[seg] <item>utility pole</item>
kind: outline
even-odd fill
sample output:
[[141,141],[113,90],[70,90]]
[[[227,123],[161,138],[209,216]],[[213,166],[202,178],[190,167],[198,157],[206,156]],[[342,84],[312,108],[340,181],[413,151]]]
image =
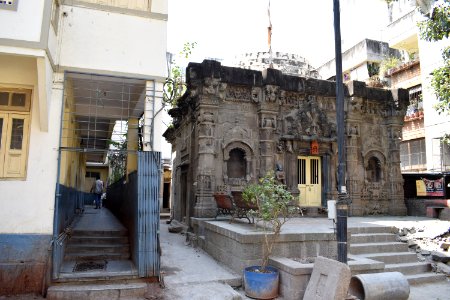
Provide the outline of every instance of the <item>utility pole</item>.
[[344,95],[342,73],[342,57],[341,44],[340,21],[340,9],[339,0],[333,0],[334,18],[335,46],[336,78],[336,108],[337,130],[338,154],[338,200],[336,204],[337,214],[337,239],[338,261],[343,263],[347,263],[347,223],[348,207],[347,194],[345,182],[345,169],[346,165],[345,161],[346,157],[345,152],[345,148],[344,111]]

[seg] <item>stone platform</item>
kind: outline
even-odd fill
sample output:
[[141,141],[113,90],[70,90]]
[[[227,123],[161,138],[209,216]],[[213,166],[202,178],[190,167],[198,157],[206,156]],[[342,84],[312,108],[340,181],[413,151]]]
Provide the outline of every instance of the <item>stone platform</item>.
[[[337,255],[337,246],[333,221],[325,218],[316,218],[301,217],[290,219],[284,226],[280,236],[274,248],[269,264],[277,267],[280,271],[280,293],[288,299],[301,299],[309,281],[314,264],[306,260],[319,256],[336,259]],[[194,230],[191,240],[216,260],[237,273],[241,273],[244,268],[253,265],[260,265],[264,235],[261,224],[249,224],[244,220],[236,220],[231,224],[228,219],[204,219],[194,218],[190,220]],[[348,232],[348,263],[353,275],[364,273],[375,273],[384,272],[389,263],[399,263],[373,259],[363,253],[372,251],[379,252],[388,252],[386,244],[392,244],[396,247],[395,236],[399,228],[417,226],[418,222],[434,222],[434,219],[415,217],[384,217],[350,217],[347,222]],[[374,249],[361,249],[362,238],[368,239],[366,243]],[[387,237],[394,238],[392,242],[380,243],[378,239]],[[400,255],[405,253],[392,253],[391,256]],[[408,275],[408,281],[413,284],[409,279],[416,275]],[[356,237],[352,241],[352,233]],[[371,241],[376,236],[377,240]],[[354,241],[355,246],[351,247]]]

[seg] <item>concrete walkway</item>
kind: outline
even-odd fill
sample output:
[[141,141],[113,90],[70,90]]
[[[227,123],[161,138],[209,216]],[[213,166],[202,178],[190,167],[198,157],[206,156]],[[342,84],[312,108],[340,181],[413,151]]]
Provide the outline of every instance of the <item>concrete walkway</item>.
[[187,243],[185,235],[178,233],[169,233],[168,226],[163,220],[160,224],[160,237],[162,253],[161,260],[161,270],[163,277],[165,288],[162,293],[165,299],[207,300],[212,299],[222,300],[229,299],[242,299],[241,295],[230,286],[236,287],[241,286],[241,275],[234,273],[227,268],[218,263],[201,249],[192,247]]

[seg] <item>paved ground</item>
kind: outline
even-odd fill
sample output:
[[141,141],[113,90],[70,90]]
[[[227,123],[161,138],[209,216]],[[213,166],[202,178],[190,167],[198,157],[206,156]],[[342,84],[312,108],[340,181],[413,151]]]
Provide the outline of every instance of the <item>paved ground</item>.
[[[235,290],[227,284],[236,285],[240,279],[240,275],[233,272],[218,263],[202,250],[194,248],[187,244],[185,236],[179,233],[169,233],[167,224],[162,219],[161,224],[161,242],[162,254],[161,261],[165,288],[161,289],[158,284],[150,284],[146,299],[183,300],[204,300],[247,299],[241,289]],[[348,227],[369,226],[395,226],[401,228],[406,227],[425,228],[425,231],[437,234],[443,230],[448,230],[450,222],[427,218],[409,217],[353,217],[348,219]],[[437,283],[411,286],[410,300],[420,300],[424,299],[437,300],[450,300],[450,281]],[[324,218],[297,218],[289,221],[282,232],[333,232],[333,222]],[[40,296],[32,295],[19,295],[17,296],[0,296],[0,300],[13,300],[44,299]],[[235,226],[242,230],[256,230],[252,227],[249,227],[243,224],[237,223],[229,226]],[[93,218],[98,217],[98,214],[92,214]],[[89,226],[87,220],[85,226]],[[91,223],[96,220],[92,218]]]

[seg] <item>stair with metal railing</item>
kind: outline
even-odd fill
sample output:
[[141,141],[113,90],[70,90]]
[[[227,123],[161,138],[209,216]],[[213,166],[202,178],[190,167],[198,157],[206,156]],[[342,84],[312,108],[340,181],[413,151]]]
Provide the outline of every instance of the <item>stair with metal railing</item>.
[[128,231],[108,210],[104,208],[97,210],[87,207],[79,222],[74,227],[66,246],[64,260],[57,278],[47,292],[47,299],[98,299],[142,298],[147,290],[147,284],[138,277],[138,272],[131,258]]

